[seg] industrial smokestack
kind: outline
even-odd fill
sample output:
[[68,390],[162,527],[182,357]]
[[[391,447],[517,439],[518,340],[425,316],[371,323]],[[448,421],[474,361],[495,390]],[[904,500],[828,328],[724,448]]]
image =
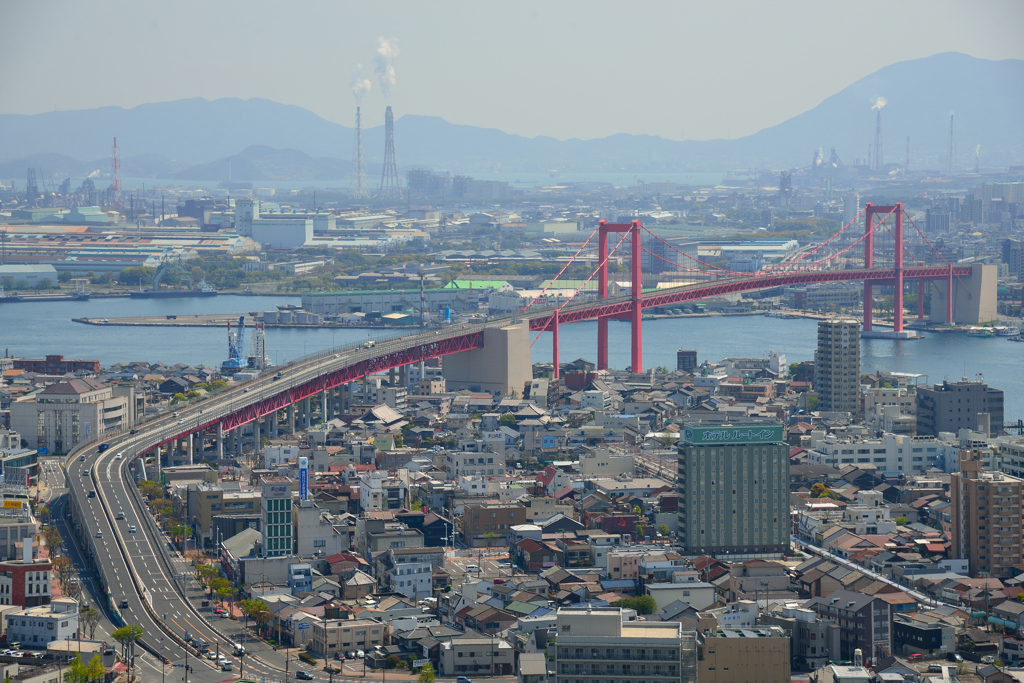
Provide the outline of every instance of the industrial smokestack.
[[361,107],[357,106],[356,111],[354,148],[353,157],[355,164],[354,175],[351,195],[356,198],[366,198],[369,194],[365,175],[364,162],[363,146],[361,126]]

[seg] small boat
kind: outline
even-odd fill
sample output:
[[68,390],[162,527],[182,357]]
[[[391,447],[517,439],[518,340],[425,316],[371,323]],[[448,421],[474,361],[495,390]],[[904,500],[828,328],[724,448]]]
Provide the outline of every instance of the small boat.
[[982,327],[969,327],[967,330],[967,334],[970,336],[981,337],[990,337],[994,336],[994,332],[992,328]]
[[1020,329],[1014,326],[999,326],[995,328],[995,329],[998,336],[1010,337],[1014,337],[1020,335]]

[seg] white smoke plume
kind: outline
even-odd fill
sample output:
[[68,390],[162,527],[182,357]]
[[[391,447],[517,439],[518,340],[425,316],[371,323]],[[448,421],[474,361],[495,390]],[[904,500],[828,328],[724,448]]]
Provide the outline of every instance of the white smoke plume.
[[361,103],[362,99],[370,92],[373,83],[363,75],[363,64],[357,64],[353,73],[350,83],[350,87],[353,95],[357,103]]
[[375,57],[375,70],[381,90],[385,97],[389,97],[391,88],[395,85],[396,79],[396,74],[392,62],[399,52],[396,38],[387,39],[383,37],[378,37],[378,45]]
[[980,144],[979,144],[976,146],[975,153],[976,158],[979,155],[980,151]]
[[872,110],[876,109],[881,110],[887,103],[887,99],[883,97],[878,97],[875,102],[871,108]]

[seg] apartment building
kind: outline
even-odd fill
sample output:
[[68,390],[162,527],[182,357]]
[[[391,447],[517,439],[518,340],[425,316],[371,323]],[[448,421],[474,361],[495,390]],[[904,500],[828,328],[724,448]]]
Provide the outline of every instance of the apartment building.
[[84,378],[53,384],[33,395],[11,403],[11,427],[42,454],[67,454],[79,444],[129,429],[134,425],[135,413],[134,387],[107,386],[94,379]]
[[885,433],[879,438],[862,439],[858,438],[839,438],[821,431],[811,433],[811,442],[807,457],[809,463],[825,465],[840,469],[847,464],[872,464],[879,472],[912,475],[918,475],[933,467],[946,471],[949,466],[956,463],[960,447],[954,444],[948,444],[932,436],[913,436]]
[[705,619],[701,618],[698,637],[698,678],[701,683],[788,683],[790,679],[790,637],[779,627],[735,629],[729,628],[704,628]]
[[624,621],[624,612],[621,608],[589,607],[585,608],[560,608],[557,613],[557,643],[555,647],[555,673],[552,683],[590,683],[595,680],[614,680],[620,683],[647,683],[654,681],[697,683],[697,645],[695,632],[683,630],[682,624],[677,622]]
[[1007,578],[1017,575],[1020,571],[1013,567],[1022,563],[1022,546],[1024,542],[1024,518],[1022,514],[1022,479],[998,472],[986,471],[982,463],[983,453],[977,450],[964,450],[961,454],[959,471],[950,476],[951,556],[956,559],[968,559],[971,576]]
[[856,320],[836,319],[819,321],[815,362],[814,388],[819,398],[818,409],[823,411],[856,413],[860,411],[859,381],[860,377],[860,325]]
[[502,503],[500,504],[482,504],[466,505],[462,517],[456,519],[457,531],[462,534],[464,543],[471,548],[510,545],[512,527],[527,523],[526,507],[519,503]]
[[48,604],[52,598],[50,594],[52,566],[48,559],[30,560],[13,560],[0,563],[0,605],[16,605],[24,608]]
[[847,590],[837,590],[824,597],[815,597],[806,602],[803,607],[814,611],[820,619],[835,623],[839,628],[839,652],[831,651],[830,656],[834,659],[853,661],[855,650],[860,649],[866,658],[881,656],[881,647],[887,652],[892,652],[892,629],[893,609],[891,605],[881,598]]
[[292,487],[292,480],[286,477],[264,477],[261,481],[261,527],[263,554],[268,557],[293,555]]
[[78,637],[79,615],[79,601],[69,598],[57,598],[47,605],[35,606],[5,614],[7,642],[21,642],[23,647],[45,649],[47,643]]
[[505,476],[505,466],[504,442],[494,445],[495,451],[483,450],[447,451],[445,459],[445,475],[447,480],[457,480],[462,476],[470,476],[475,475],[484,477],[495,476]]
[[945,381],[940,385],[918,387],[916,396],[917,426],[917,434],[938,436],[940,432],[959,433],[961,428],[976,429],[979,424],[979,414],[988,414],[989,436],[994,436],[1003,431],[1004,411],[1004,394],[1002,390],[991,388],[982,381],[971,381],[964,378],[959,382]]
[[432,573],[434,567],[443,567],[445,550],[439,547],[419,547],[417,548],[388,548],[381,573],[378,577],[387,589],[414,599],[432,596]]
[[380,620],[367,618],[345,619],[318,619],[314,617],[310,619],[309,637],[306,642],[309,650],[316,656],[323,657],[329,660],[338,652],[372,651],[376,646],[385,644],[386,625]]
[[789,447],[784,440],[784,428],[779,422],[751,422],[733,424],[691,423],[685,425],[679,445],[678,486],[679,495],[678,518],[679,538],[684,554],[732,555],[737,559],[761,558],[772,559],[781,555],[789,546]]
[[463,675],[496,676],[511,675],[515,673],[515,652],[512,646],[501,637],[483,637],[476,635],[466,635],[441,642],[439,652],[440,675],[451,677]]

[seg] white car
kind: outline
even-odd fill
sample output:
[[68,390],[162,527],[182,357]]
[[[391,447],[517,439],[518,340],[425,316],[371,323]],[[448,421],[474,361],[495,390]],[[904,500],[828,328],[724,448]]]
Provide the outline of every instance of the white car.
[[469,564],[465,567],[466,572],[479,572],[481,571],[480,567],[474,564]]
[[116,460],[118,460],[122,459],[123,455],[123,454],[119,452],[115,457]]

